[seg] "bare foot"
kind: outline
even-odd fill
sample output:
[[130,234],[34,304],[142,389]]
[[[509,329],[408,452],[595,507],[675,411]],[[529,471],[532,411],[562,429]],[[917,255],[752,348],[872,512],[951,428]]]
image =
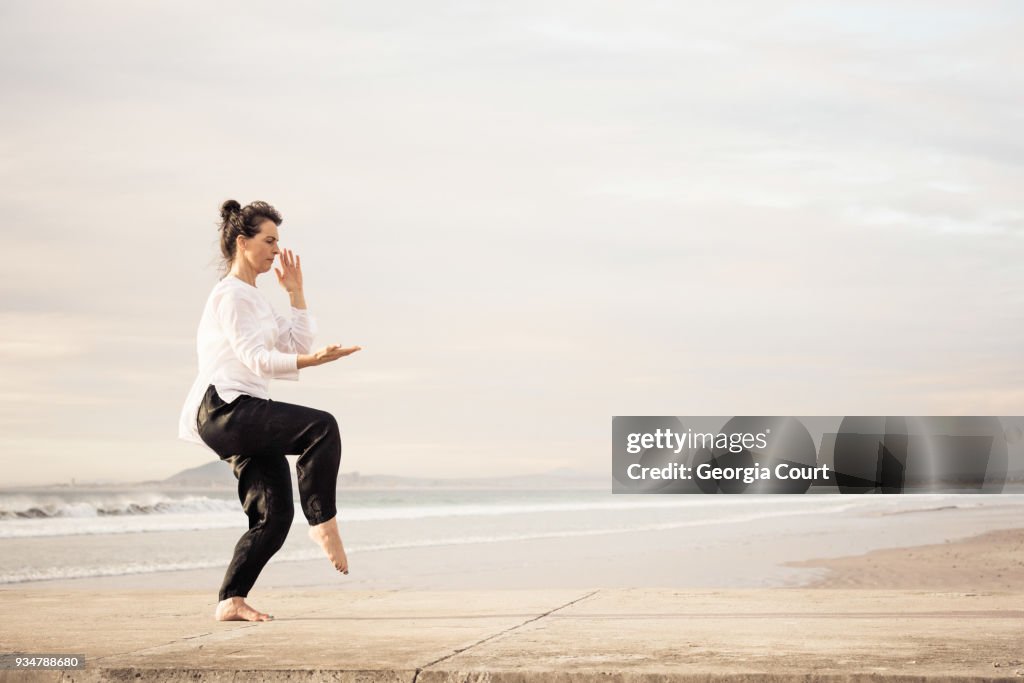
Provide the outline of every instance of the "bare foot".
[[338,529],[336,516],[323,523],[309,528],[308,533],[311,539],[322,548],[335,568],[344,574],[348,574],[348,561]]
[[274,616],[260,612],[248,605],[242,597],[231,597],[220,602],[215,611],[215,620],[220,621],[268,621],[273,620]]

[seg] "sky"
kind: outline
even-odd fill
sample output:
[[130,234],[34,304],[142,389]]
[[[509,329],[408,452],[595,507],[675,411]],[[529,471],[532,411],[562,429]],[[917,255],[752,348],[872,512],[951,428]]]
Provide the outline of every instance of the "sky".
[[[175,438],[179,411],[197,371],[195,333],[206,298],[219,276],[218,208],[225,199],[270,201],[282,214],[281,244],[302,256],[307,302],[319,325],[318,343],[361,344],[363,352],[270,385],[273,398],[330,410],[342,425],[344,472],[450,477],[515,475],[567,468],[601,475],[609,472],[613,415],[1024,415],[1022,297],[1019,276],[1024,230],[1024,75],[1024,9],[1018,2],[622,2],[148,3],[11,0],[0,5],[0,212],[5,256],[0,295],[0,464],[4,485],[157,479],[211,460],[211,452]],[[270,273],[257,284],[278,311],[288,312],[288,297]]]

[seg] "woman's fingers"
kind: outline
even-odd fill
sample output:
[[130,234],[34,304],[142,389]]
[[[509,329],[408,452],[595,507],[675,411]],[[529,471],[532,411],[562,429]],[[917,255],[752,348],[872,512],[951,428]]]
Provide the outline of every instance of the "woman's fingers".
[[319,360],[318,364],[333,361],[361,350],[361,346],[347,347],[343,347],[337,344],[333,344],[326,347],[316,354]]
[[334,345],[329,347],[331,355],[336,359],[346,356],[361,350],[361,346],[347,347],[342,347],[339,345]]
[[290,249],[281,249],[281,262],[287,272],[295,271],[299,275],[301,275],[301,258]]

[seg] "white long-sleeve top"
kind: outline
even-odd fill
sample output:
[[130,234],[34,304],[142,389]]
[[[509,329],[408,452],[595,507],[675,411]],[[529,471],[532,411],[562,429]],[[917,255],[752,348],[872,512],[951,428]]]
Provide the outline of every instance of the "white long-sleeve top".
[[257,288],[232,275],[227,275],[215,285],[208,298],[198,327],[197,342],[199,369],[197,377],[186,399],[179,418],[179,438],[206,446],[199,436],[197,422],[199,406],[209,385],[213,384],[222,400],[229,402],[241,394],[267,399],[270,378],[298,380],[297,356],[301,353],[310,353],[316,329],[316,320],[307,310],[291,307],[292,320],[278,314]]

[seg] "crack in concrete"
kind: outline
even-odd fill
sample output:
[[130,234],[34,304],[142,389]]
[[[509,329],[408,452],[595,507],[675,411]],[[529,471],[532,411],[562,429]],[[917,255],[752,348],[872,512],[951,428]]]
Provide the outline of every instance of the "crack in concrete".
[[224,634],[233,633],[257,626],[265,622],[255,622],[224,631],[208,632],[197,635],[185,636],[177,638],[161,644],[144,647],[139,649],[122,652],[113,653],[99,657],[92,658],[92,661],[99,662],[112,658],[141,653],[152,650],[156,650],[169,647],[189,640],[198,639]]
[[465,647],[457,649],[450,653],[424,665],[416,668],[412,679],[412,683],[417,683],[418,676],[424,670],[484,643],[521,628],[526,625],[544,618],[558,611],[591,597],[600,592],[601,588],[590,592],[582,596],[525,621],[484,638]]
[[188,640],[198,638],[202,638],[211,635],[215,632],[206,632],[208,633],[204,633],[196,635],[190,636],[186,636],[180,640]]

